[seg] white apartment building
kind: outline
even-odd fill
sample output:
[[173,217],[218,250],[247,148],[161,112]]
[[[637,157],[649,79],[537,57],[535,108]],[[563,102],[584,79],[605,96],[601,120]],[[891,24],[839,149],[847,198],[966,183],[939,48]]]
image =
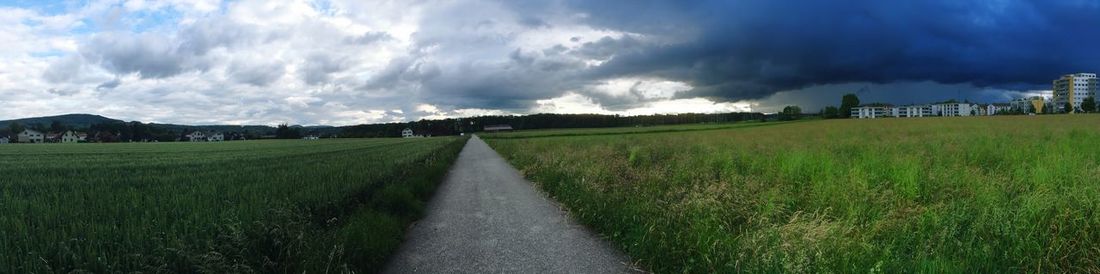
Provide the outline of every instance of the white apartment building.
[[894,108],[894,117],[902,117],[906,118],[915,117],[926,117],[933,116],[933,113],[931,105],[909,105],[907,106],[900,106]]
[[860,106],[852,108],[851,113],[851,117],[855,118],[864,119],[877,118],[892,117],[894,111],[892,106]]
[[1008,112],[1012,110],[1012,106],[1008,104],[988,104],[985,108],[985,114],[983,115],[988,115],[990,116],[995,115],[1002,112]]
[[[1052,100],[1054,112],[1059,113],[1079,111],[1082,103],[1085,98],[1091,96],[1095,98],[1100,88],[1100,83],[1095,73],[1077,73],[1065,75],[1058,79],[1053,81],[1053,96]],[[1072,104],[1072,109],[1066,109],[1066,103]]]
[[941,112],[941,116],[945,116],[949,117],[954,116],[970,116],[974,113],[974,109],[972,105],[967,103],[944,103],[938,105]]

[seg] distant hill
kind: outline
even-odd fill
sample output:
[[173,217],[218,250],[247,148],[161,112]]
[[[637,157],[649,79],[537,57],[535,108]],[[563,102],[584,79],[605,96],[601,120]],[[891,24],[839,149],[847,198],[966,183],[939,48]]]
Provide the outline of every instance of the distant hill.
[[68,126],[78,128],[86,128],[94,124],[118,122],[125,122],[121,120],[113,119],[98,115],[88,114],[65,114],[65,115],[25,118],[0,121],[0,128],[6,128],[11,122],[16,122],[25,126],[29,125],[40,124],[44,126],[48,126],[54,121],[58,121]]
[[[0,121],[0,129],[7,128],[10,123],[15,122],[25,126],[31,126],[39,124],[47,128],[53,121],[57,121],[71,128],[82,129],[88,128],[95,124],[127,123],[127,121],[110,118],[98,115],[88,114],[68,114],[64,115],[26,118]],[[156,128],[173,132],[182,132],[186,130],[197,130],[227,132],[250,132],[259,135],[264,135],[273,134],[275,129],[274,127],[259,125],[247,125],[243,126],[227,125],[187,125],[169,124],[145,123],[146,125]]]

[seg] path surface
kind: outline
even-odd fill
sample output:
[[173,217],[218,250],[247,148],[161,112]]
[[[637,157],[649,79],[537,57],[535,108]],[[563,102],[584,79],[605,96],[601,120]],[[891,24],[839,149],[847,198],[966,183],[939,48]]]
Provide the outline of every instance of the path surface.
[[411,228],[405,242],[390,261],[384,273],[622,273],[631,272],[628,258],[585,228],[571,220],[554,202],[538,191],[500,156],[475,135],[466,144],[454,165],[427,207],[427,216]]

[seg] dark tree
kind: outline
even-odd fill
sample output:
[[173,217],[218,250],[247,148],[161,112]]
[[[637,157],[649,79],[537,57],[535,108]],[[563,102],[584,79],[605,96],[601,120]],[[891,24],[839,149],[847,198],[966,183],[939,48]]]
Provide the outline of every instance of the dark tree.
[[8,127],[12,134],[17,134],[23,132],[25,129],[25,127],[17,122],[11,122],[8,126]]
[[1067,102],[1066,104],[1065,102],[1064,109],[1065,113],[1073,113],[1074,111],[1074,110],[1073,106],[1071,102]]
[[854,94],[850,93],[844,95],[839,109],[839,117],[844,118],[850,118],[852,108],[859,106],[860,102],[859,98]]
[[823,109],[821,114],[823,118],[828,119],[832,119],[839,118],[839,111],[837,107],[832,106],[828,106]]
[[292,128],[285,124],[279,124],[276,130],[276,138],[281,139],[296,139],[301,138],[301,134],[299,128]]
[[779,119],[785,121],[796,120],[801,118],[801,109],[799,106],[795,106],[786,106],[779,115]]
[[55,132],[59,133],[63,132],[67,130],[67,127],[61,122],[57,120],[53,120],[52,122],[51,120],[50,130],[51,132]]
[[1096,112],[1097,108],[1096,99],[1092,96],[1091,96],[1084,98],[1081,108],[1083,112],[1087,113],[1091,113]]

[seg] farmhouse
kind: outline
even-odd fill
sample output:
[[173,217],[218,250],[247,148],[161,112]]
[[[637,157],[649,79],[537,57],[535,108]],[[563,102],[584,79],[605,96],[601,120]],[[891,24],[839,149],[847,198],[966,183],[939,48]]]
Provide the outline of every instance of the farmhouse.
[[71,130],[69,130],[60,135],[60,142],[63,143],[76,143],[80,141],[80,139],[79,135],[75,132]]
[[192,142],[197,142],[206,141],[206,134],[201,131],[195,131],[191,133],[186,135],[185,134],[185,139]]
[[212,132],[207,135],[206,134],[206,141],[211,142],[217,142],[224,141],[224,134],[217,132]]
[[110,132],[106,131],[100,131],[93,135],[93,138],[95,142],[106,143],[113,142],[117,142],[118,140],[118,134],[114,134]]
[[22,132],[18,134],[18,142],[23,143],[43,143],[45,139],[43,133],[31,129],[27,129]]
[[5,136],[0,136],[0,144],[6,144],[10,143],[9,137]]
[[489,125],[484,127],[484,131],[489,132],[491,132],[512,131],[513,129],[510,125],[504,124],[500,124],[502,125]]
[[54,133],[50,132],[52,133],[47,133],[45,138],[45,142],[52,143],[56,143],[60,142],[60,138],[61,134],[57,133]]
[[401,133],[402,137],[405,138],[410,138],[414,137],[414,133],[412,129],[408,128],[405,128]]

